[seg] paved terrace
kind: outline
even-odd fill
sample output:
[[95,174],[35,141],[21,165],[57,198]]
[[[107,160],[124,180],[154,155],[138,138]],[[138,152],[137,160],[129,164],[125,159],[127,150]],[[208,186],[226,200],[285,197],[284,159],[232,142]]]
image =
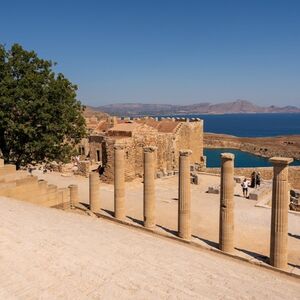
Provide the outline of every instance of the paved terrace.
[[294,299],[299,299],[300,285],[297,279],[223,256],[197,249],[172,241],[122,226],[105,220],[43,207],[7,198],[0,198],[0,209],[1,213],[0,224],[0,299],[169,299]]
[[[234,211],[235,217],[235,245],[237,249],[236,254],[250,259],[257,258],[265,262],[269,254],[270,234],[271,212],[270,208],[255,207],[256,201],[243,198],[240,184],[237,184],[235,190],[235,207]],[[192,214],[191,215],[193,240],[203,245],[207,245],[217,247],[219,232],[219,215],[220,195],[211,194],[205,193],[210,185],[217,186],[220,181],[220,177],[202,174],[200,185],[191,185]],[[155,180],[156,190],[156,197],[157,229],[165,233],[172,235],[176,234],[177,229],[178,189],[178,176],[174,177]],[[300,275],[300,213],[289,213],[288,260],[290,264],[288,270]],[[143,218],[143,185],[141,179],[126,184],[126,203],[127,221],[139,224]],[[37,171],[33,174],[45,179],[50,183],[57,184],[58,186],[65,187],[72,183],[78,184],[81,202],[88,203],[88,179],[80,176],[63,177],[60,173],[53,173],[43,174]],[[108,214],[113,211],[113,185],[101,183],[100,196],[102,202],[101,206]]]

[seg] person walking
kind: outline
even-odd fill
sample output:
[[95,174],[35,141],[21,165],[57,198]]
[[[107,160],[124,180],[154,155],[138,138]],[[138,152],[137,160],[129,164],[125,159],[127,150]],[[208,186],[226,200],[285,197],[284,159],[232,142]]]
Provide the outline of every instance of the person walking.
[[245,178],[241,185],[242,187],[243,193],[243,195],[246,199],[248,196],[248,188],[250,185],[249,179],[248,181],[246,178]]

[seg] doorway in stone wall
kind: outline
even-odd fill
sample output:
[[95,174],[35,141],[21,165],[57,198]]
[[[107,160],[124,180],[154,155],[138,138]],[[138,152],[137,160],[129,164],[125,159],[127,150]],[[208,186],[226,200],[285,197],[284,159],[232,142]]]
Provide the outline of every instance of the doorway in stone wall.
[[101,155],[100,150],[97,150],[96,152],[97,162],[101,161]]

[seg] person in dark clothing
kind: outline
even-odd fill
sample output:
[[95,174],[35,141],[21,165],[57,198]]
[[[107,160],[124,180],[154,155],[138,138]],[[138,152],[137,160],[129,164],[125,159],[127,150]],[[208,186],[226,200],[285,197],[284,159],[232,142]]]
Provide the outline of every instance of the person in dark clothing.
[[251,175],[251,183],[250,187],[253,188],[257,187],[256,186],[256,173],[254,170]]
[[260,187],[261,181],[261,176],[259,171],[256,175],[256,186],[259,187]]

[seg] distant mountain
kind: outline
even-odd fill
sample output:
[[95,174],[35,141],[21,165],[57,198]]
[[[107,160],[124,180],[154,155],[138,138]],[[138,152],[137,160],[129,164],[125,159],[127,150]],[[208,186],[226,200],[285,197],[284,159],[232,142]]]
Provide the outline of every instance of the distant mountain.
[[99,120],[106,118],[108,115],[108,114],[102,111],[101,111],[98,109],[93,108],[89,106],[86,106],[84,112],[83,111],[83,116],[88,118],[92,117],[96,117]]
[[279,107],[275,106],[264,107],[256,105],[246,100],[235,100],[237,101],[215,104],[207,103],[203,103],[188,105],[157,104],[129,103],[113,104],[96,107],[91,107],[93,110],[106,112],[111,115],[125,116],[162,115],[180,115],[203,114],[217,114],[240,113],[300,113],[300,108],[292,106]]

